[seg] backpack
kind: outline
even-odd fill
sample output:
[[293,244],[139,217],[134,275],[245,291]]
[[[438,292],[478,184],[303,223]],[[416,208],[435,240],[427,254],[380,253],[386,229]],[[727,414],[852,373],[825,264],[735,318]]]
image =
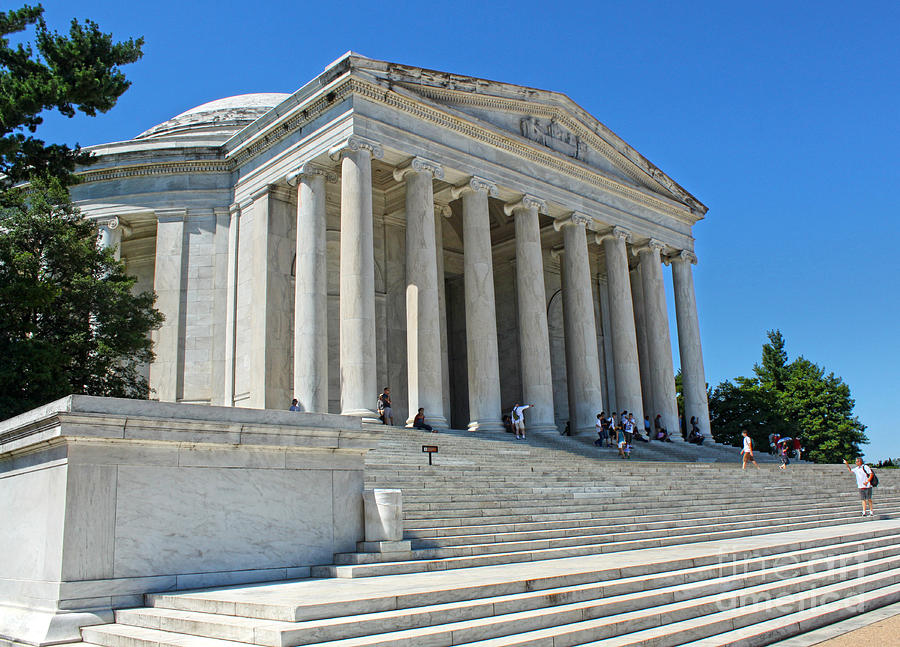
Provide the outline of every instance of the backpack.
[[877,476],[872,468],[864,465],[864,471],[871,476],[870,487],[878,487],[879,480]]

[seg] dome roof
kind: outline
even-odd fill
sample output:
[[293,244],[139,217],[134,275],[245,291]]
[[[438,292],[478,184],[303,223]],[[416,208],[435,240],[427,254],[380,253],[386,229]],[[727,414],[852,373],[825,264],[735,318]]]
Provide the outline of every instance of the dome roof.
[[179,114],[172,118],[141,133],[135,139],[148,139],[220,136],[226,138],[247,126],[290,96],[282,93],[259,93],[233,96],[204,103]]

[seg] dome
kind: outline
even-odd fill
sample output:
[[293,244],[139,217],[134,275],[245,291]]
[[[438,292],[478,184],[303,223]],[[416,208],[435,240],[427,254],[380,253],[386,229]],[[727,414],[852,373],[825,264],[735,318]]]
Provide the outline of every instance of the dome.
[[141,133],[136,139],[182,138],[199,136],[228,138],[257,119],[290,96],[282,93],[258,93],[233,96],[204,103],[179,114],[172,118]]

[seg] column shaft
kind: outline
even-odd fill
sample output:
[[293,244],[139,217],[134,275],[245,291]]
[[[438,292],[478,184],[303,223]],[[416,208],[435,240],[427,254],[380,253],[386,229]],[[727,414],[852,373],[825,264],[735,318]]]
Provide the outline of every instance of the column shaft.
[[489,192],[496,189],[491,185],[473,180],[463,195],[464,276],[469,408],[469,430],[502,431],[501,414],[501,399],[494,282],[490,228],[489,201]]
[[160,328],[154,333],[156,358],[150,367],[150,385],[161,402],[176,402],[183,395],[183,346],[181,342],[184,328],[182,313],[182,288],[184,264],[184,220],[187,214],[182,210],[171,214],[158,215],[156,243],[154,289],[157,295],[156,307],[164,314],[165,320]]
[[438,290],[433,188],[434,167],[416,164],[414,159],[414,166],[405,172],[406,184],[406,265],[407,287],[406,295],[409,416],[407,422],[411,425],[419,407],[423,408],[429,425],[446,428],[447,422],[443,409],[441,349]]
[[515,214],[516,255],[516,271],[521,372],[524,403],[535,405],[525,412],[528,429],[535,431],[557,431],[554,417],[553,394],[546,298],[538,212],[538,202],[528,200],[511,207],[507,204],[507,211]]
[[691,265],[695,257],[691,254],[684,252],[671,259],[675,299],[675,304],[685,410],[688,431],[690,431],[690,418],[696,417],[702,433],[711,439],[706,382]]
[[617,409],[621,411],[626,410],[633,413],[636,420],[643,420],[643,414],[639,365],[625,237],[624,233],[615,231],[601,239],[606,257],[611,329],[613,341],[614,371]]
[[224,406],[234,406],[235,370],[235,349],[236,335],[238,260],[240,217],[241,212],[239,207],[232,207],[228,235],[228,250],[226,276],[226,320],[224,334],[225,347],[224,352]]
[[341,187],[340,281],[340,345],[341,409],[343,414],[358,416],[369,422],[377,422],[373,409],[378,395],[376,377],[374,262],[371,169],[373,147],[360,144],[351,139],[347,148],[343,149]]
[[645,304],[640,265],[629,272],[632,292],[632,300],[634,315],[640,375],[642,400],[646,416],[655,409],[651,380],[651,373],[649,355],[647,347],[647,338],[645,308]]
[[298,178],[297,222],[295,280],[293,392],[304,411],[328,413],[327,296],[326,234],[326,174],[322,169],[303,169]]
[[450,422],[451,409],[450,394],[449,357],[447,330],[447,322],[443,238],[442,231],[445,214],[449,214],[450,206],[445,204],[441,205],[435,204],[435,241],[437,268],[440,331],[441,345],[441,377],[443,401],[443,410],[446,419]]
[[604,405],[607,412],[617,410],[616,396],[614,351],[610,309],[608,282],[605,277],[598,281],[598,288],[603,336],[603,359],[605,363],[606,389],[604,396]]
[[681,441],[674,381],[674,373],[665,294],[660,257],[660,246],[651,243],[639,252],[646,319],[647,344],[650,366],[652,400],[653,408],[650,414],[652,421],[660,414],[663,425],[669,432],[671,438],[676,441]]
[[566,356],[569,390],[569,405],[570,427],[573,432],[589,432],[594,429],[597,415],[603,408],[600,382],[598,349],[585,224],[577,219],[563,227],[565,251],[563,262],[563,291]]

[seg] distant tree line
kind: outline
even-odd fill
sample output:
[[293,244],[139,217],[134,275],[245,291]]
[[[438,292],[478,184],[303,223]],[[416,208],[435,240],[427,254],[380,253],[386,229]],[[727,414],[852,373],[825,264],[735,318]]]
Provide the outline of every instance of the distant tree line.
[[711,431],[715,441],[736,446],[740,444],[741,431],[746,428],[757,449],[769,448],[769,434],[799,438],[805,450],[803,457],[818,463],[837,463],[860,455],[860,445],[867,443],[866,428],[853,413],[854,404],[848,384],[833,373],[801,356],[789,362],[784,339],[779,329],[767,333],[769,342],[763,345],[761,361],[754,365],[752,377],[741,376],[722,382],[711,391],[709,398]]

